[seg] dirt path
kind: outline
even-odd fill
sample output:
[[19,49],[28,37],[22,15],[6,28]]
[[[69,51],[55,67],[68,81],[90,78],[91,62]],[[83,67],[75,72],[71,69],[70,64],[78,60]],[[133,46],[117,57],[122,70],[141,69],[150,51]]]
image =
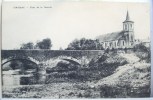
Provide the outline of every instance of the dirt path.
[[126,59],[127,59],[128,63],[134,63],[139,61],[141,59],[139,58],[133,53],[129,54],[120,54],[120,56]]
[[88,84],[92,87],[96,87],[99,86],[103,84],[115,85],[116,84],[120,81],[119,78],[121,76],[125,73],[126,73],[131,70],[133,69],[135,63],[136,63],[140,60],[134,53],[128,54],[126,54],[122,53],[124,54],[119,54],[120,56],[126,59],[127,59],[128,64],[121,66],[118,67],[114,73],[114,74],[111,75],[98,81],[99,82],[92,82]]

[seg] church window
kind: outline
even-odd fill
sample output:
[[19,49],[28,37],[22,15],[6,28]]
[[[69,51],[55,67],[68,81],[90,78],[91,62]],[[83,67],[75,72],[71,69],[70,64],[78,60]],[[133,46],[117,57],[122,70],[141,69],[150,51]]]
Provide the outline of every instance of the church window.
[[107,47],[107,43],[105,41],[104,45],[105,49]]
[[123,42],[123,47],[125,44],[123,40]]
[[119,47],[119,42],[117,44]]
[[127,25],[125,23],[125,30],[127,30]]
[[131,28],[132,30],[132,24],[130,24]]
[[131,41],[133,41],[133,36],[131,36]]

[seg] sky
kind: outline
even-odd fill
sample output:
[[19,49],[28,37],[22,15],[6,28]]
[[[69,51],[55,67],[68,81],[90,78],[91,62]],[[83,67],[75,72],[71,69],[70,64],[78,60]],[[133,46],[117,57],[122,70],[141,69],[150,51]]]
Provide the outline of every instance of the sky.
[[63,2],[59,1],[48,2],[50,1],[42,2],[27,2],[7,2],[3,4],[2,11],[2,49],[18,49],[22,43],[32,42],[36,43],[39,40],[46,38],[50,38],[52,42],[53,47],[50,49],[57,50],[61,48],[65,49],[68,45],[71,42],[75,39],[79,39],[84,37],[90,39],[95,39],[97,36],[113,32],[117,32],[123,29],[123,22],[126,18],[127,9],[129,12],[130,18],[134,23],[134,33],[136,39],[145,39],[150,37],[150,8],[148,3],[125,3],[92,1],[78,1],[80,2],[68,1]]

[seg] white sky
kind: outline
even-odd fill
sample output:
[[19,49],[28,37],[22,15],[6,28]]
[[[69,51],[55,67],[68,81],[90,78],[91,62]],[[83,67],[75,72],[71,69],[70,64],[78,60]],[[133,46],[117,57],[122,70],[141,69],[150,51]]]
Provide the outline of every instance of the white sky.
[[[112,32],[121,31],[123,26],[122,27],[122,22],[126,19],[127,8],[131,19],[134,21],[135,37],[141,39],[148,38],[150,34],[150,9],[149,4],[145,3],[115,3],[95,1],[95,2],[68,2],[53,2],[21,2],[7,2],[3,5],[2,16],[2,49],[12,49],[19,48],[22,43],[30,42],[35,42],[44,38],[51,38],[53,46],[52,49],[66,48],[68,44],[76,38],[80,39],[84,37],[94,39],[96,36]],[[31,6],[36,6],[34,7],[41,6],[52,6],[52,8],[34,8],[36,9],[28,8]],[[15,9],[16,6],[23,6],[27,8],[21,9]]]

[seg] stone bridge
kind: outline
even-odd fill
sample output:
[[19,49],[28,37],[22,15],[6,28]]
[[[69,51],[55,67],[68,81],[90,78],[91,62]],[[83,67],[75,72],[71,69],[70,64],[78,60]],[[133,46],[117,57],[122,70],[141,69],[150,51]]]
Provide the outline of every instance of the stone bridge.
[[11,61],[16,60],[26,60],[31,62],[37,65],[42,64],[44,62],[48,61],[52,59],[59,59],[67,61],[75,64],[82,65],[84,61],[82,60],[85,59],[91,59],[95,57],[103,54],[104,52],[101,50],[81,50],[83,51],[79,50],[75,50],[77,51],[71,50],[73,51],[69,50],[2,50],[1,55],[2,64],[1,64],[2,66]]
[[[1,64],[3,77],[2,78],[3,81],[2,82],[3,85],[10,86],[15,85],[13,86],[19,85],[23,85],[41,83],[39,84],[47,82],[46,81],[46,69],[48,66],[52,68],[52,66],[55,67],[59,62],[60,61],[67,61],[76,65],[83,65],[85,61],[83,60],[90,60],[95,57],[103,54],[103,51],[81,51],[75,51],[57,50],[2,50],[1,53]],[[21,65],[16,65],[12,67],[9,64],[9,66],[6,64],[14,60],[21,61]],[[35,77],[33,73],[34,73],[37,72],[37,77]],[[8,78],[9,80],[11,82],[8,82]],[[26,73],[27,74],[22,74],[22,73]],[[35,81],[30,81],[33,80]],[[11,71],[10,69],[11,67]],[[28,79],[28,83],[27,81]],[[30,62],[32,63],[29,63]]]

